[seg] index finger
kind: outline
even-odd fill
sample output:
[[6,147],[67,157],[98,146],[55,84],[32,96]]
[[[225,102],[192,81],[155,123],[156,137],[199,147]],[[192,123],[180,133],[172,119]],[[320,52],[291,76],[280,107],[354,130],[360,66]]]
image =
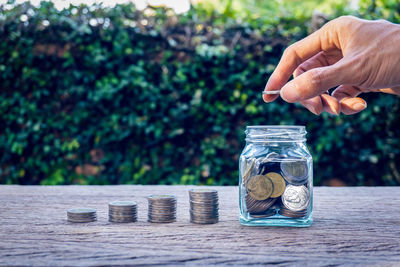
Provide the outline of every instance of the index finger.
[[[330,39],[329,28],[331,28],[328,23],[320,29],[303,39],[289,46],[284,52],[278,65],[270,77],[265,87],[264,91],[276,90],[280,90],[287,82],[295,70],[300,64],[309,59],[321,51],[325,51],[337,47]],[[273,101],[278,96],[274,95],[263,95],[264,101],[269,102]]]

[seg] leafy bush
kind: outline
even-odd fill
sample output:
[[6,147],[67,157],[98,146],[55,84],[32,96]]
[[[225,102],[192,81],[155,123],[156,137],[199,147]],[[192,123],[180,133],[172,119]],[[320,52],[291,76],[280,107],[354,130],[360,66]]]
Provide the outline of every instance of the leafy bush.
[[[309,145],[315,160],[315,185],[327,184],[336,179],[350,185],[394,185],[400,183],[398,162],[400,157],[399,98],[394,96],[373,94],[367,96],[369,107],[359,115],[335,117],[325,114],[319,117],[313,115],[299,105],[287,104],[280,100],[270,104],[263,103],[260,93],[287,45],[307,35],[307,25],[290,16],[278,18],[270,24],[254,21],[236,22],[233,18],[220,23],[202,9],[193,9],[187,14],[177,16],[170,10],[159,8],[148,8],[143,12],[137,11],[133,5],[118,5],[114,8],[74,6],[58,12],[50,2],[42,2],[38,8],[26,3],[12,7],[2,6],[0,17],[0,182],[26,184],[105,184],[128,183],[153,184],[208,184],[233,185],[237,183],[238,156],[244,145],[244,130],[246,125],[274,124],[294,124],[307,125]],[[391,10],[392,13],[380,13],[398,22],[399,7],[379,6],[379,10]],[[358,15],[372,17],[380,12],[368,8]]]

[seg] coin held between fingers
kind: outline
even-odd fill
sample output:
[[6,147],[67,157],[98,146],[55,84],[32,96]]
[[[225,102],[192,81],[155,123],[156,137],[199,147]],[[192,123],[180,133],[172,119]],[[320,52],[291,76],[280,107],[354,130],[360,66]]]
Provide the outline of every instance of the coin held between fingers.
[[265,95],[273,95],[280,94],[280,90],[272,90],[270,91],[263,91],[262,94]]

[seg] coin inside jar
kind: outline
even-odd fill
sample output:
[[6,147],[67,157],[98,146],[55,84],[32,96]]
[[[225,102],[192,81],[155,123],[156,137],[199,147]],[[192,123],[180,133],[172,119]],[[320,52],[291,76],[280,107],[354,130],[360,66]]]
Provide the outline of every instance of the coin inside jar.
[[307,182],[308,170],[307,162],[303,160],[297,160],[295,161],[290,161],[282,162],[280,166],[284,178],[290,183],[296,185],[301,185]]
[[300,186],[288,185],[285,190],[282,196],[281,195],[282,202],[286,208],[292,211],[301,211],[306,209],[307,208],[310,201],[310,193],[308,189],[304,186]]
[[264,200],[270,197],[274,189],[271,179],[266,176],[262,175],[258,175],[251,177],[247,184],[247,191],[254,199],[259,200]]
[[277,173],[273,172],[271,172],[266,174],[266,176],[272,181],[274,190],[270,197],[272,198],[276,198],[282,195],[286,187],[286,185],[285,181],[281,175]]
[[247,212],[252,213],[261,213],[266,211],[275,203],[277,199],[275,198],[269,198],[265,200],[256,200],[249,195],[246,195],[245,199],[246,203]]
[[243,182],[244,183],[246,183],[254,167],[255,163],[255,159],[254,158],[250,160],[252,162],[246,166],[246,170],[244,171],[244,175],[242,176]]

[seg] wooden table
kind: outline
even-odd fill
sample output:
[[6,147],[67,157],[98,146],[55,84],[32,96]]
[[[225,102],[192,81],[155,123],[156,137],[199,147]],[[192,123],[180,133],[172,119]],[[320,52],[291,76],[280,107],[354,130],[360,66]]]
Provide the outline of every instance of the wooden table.
[[[189,222],[189,207],[187,190],[193,186],[63,186],[52,187],[32,186],[8,186],[2,185],[0,191],[0,265],[107,265],[111,264],[134,265],[209,265],[222,264],[239,265],[250,264],[254,265],[275,264],[286,266],[291,265],[396,265],[400,264],[400,187],[358,187],[336,188],[318,187],[314,189],[314,223],[310,228],[246,227],[238,223],[238,187],[213,187],[219,191],[220,203],[220,223],[212,225],[196,225]],[[169,224],[154,224],[146,222],[147,212],[147,201],[144,196],[160,193],[175,194],[178,198],[178,222]],[[138,202],[139,222],[124,224],[113,224],[108,222],[108,208],[107,203],[114,200],[134,200]],[[86,224],[75,224],[66,222],[66,209],[80,206],[96,208],[98,212],[98,221]]]

